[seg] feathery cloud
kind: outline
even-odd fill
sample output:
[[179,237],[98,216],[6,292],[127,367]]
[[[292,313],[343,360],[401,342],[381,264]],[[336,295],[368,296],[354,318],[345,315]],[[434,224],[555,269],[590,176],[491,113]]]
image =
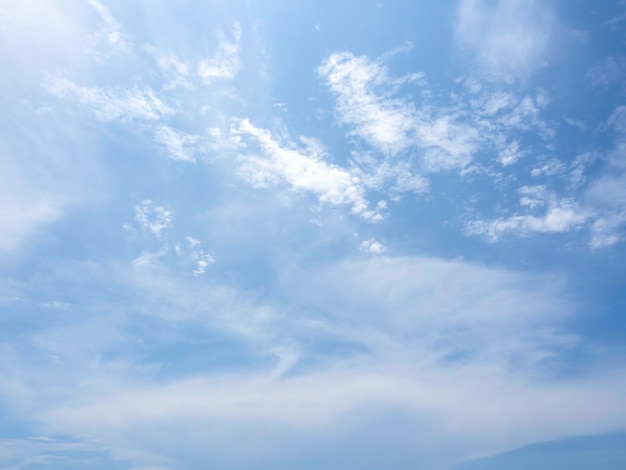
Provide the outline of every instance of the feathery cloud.
[[146,199],[135,206],[135,220],[139,225],[142,230],[149,232],[157,238],[161,238],[164,236],[163,232],[172,226],[173,218],[173,211],[166,210],[165,208],[154,204],[153,201]]
[[203,81],[208,84],[215,80],[230,80],[234,79],[241,67],[239,56],[241,35],[241,28],[238,22],[234,22],[232,31],[233,39],[231,42],[220,32],[219,44],[212,57],[201,60],[198,66],[198,74]]
[[293,144],[283,147],[274,139],[269,131],[255,127],[245,118],[239,125],[237,131],[240,135],[252,137],[261,147],[267,158],[252,156],[242,157],[242,163],[240,169],[241,174],[254,185],[261,187],[273,185],[280,181],[285,181],[295,190],[310,191],[317,195],[321,202],[333,205],[346,204],[352,206],[352,212],[367,220],[374,221],[382,220],[382,216],[369,208],[364,193],[364,189],[358,177],[353,175],[347,170],[335,165],[327,163],[323,160],[323,149],[312,140],[304,140],[306,147],[301,150],[296,148]]
[[162,126],[156,130],[154,137],[155,142],[164,146],[167,152],[168,156],[174,160],[195,163],[196,159],[195,154],[197,151],[196,145],[199,140],[199,136],[180,133],[168,126]]
[[123,122],[134,119],[149,121],[156,121],[173,112],[150,88],[143,88],[123,89],[107,87],[86,87],[80,86],[64,77],[51,77],[45,85],[46,89],[56,97],[77,102],[89,108],[100,121],[113,121],[117,120]]

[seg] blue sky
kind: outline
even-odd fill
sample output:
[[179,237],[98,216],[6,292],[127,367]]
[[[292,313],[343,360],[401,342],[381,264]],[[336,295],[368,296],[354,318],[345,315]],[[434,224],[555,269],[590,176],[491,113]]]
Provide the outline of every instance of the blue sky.
[[0,467],[9,469],[70,468],[135,469],[364,469],[623,468],[626,463],[626,318],[626,3],[573,0],[319,1],[25,1],[0,1],[0,220]]

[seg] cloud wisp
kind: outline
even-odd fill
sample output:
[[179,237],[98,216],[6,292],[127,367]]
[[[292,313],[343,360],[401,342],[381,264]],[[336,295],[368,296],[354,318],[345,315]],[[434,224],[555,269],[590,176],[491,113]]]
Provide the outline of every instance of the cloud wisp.
[[585,169],[599,157],[594,153],[582,153],[569,166],[558,160],[550,160],[542,165],[531,170],[531,176],[536,177],[549,176],[563,177],[570,181],[567,188],[570,192],[577,190],[586,183],[582,190],[575,194],[561,196],[554,190],[549,190],[545,185],[533,186],[523,186],[518,189],[520,195],[519,204],[523,211],[512,216],[492,219],[474,219],[465,224],[466,234],[484,236],[494,243],[507,235],[526,237],[536,233],[564,233],[584,230],[590,234],[586,244],[593,250],[614,246],[624,238],[623,228],[626,224],[626,212],[624,192],[624,170],[626,133],[622,122],[626,108],[618,106],[607,121],[606,125],[614,135],[613,147],[603,159],[606,163],[604,173],[588,181],[585,175]]
[[517,81],[528,79],[531,74],[548,63],[553,18],[547,2],[512,0],[460,0],[457,13],[456,36],[458,46],[461,51],[469,54],[477,63],[486,77],[491,80]]
[[375,149],[388,158],[392,158],[401,155],[406,158],[408,150],[418,154],[419,168],[425,172],[435,172],[463,168],[470,162],[477,148],[478,133],[471,126],[458,122],[454,113],[444,109],[439,114],[435,114],[427,107],[422,108],[407,100],[393,97],[394,82],[389,76],[385,66],[362,56],[355,56],[348,52],[332,53],[318,68],[317,72],[336,96],[336,112],[340,123],[353,127],[351,133],[360,137]]
[[217,48],[212,56],[201,60],[198,66],[198,74],[205,84],[209,84],[216,80],[230,80],[234,79],[241,68],[241,64],[239,56],[240,51],[241,27],[239,23],[234,23],[232,30],[233,41],[229,41],[221,32]]
[[314,140],[303,140],[306,147],[301,151],[292,144],[283,147],[275,140],[269,131],[255,127],[245,118],[240,123],[236,133],[243,136],[252,137],[261,148],[266,157],[246,156],[241,159],[240,174],[252,184],[259,187],[265,187],[273,185],[280,181],[286,181],[294,190],[309,191],[317,195],[320,202],[332,205],[348,205],[352,207],[352,212],[367,220],[374,222],[382,220],[382,216],[368,207],[364,189],[358,176],[352,174],[347,170],[323,161],[324,149]]

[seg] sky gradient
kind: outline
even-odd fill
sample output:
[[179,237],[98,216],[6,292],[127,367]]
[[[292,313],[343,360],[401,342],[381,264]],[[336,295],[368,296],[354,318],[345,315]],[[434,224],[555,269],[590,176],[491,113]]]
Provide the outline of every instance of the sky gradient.
[[506,468],[619,470],[626,463],[626,2],[569,0],[320,1],[0,0],[0,297],[0,467],[8,469],[380,469],[485,470]]

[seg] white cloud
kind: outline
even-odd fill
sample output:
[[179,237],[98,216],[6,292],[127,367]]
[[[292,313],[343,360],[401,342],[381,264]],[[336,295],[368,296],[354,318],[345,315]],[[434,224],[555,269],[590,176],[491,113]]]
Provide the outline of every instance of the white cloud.
[[352,159],[353,165],[352,172],[359,177],[366,187],[395,194],[409,192],[413,192],[419,194],[426,193],[429,187],[429,183],[427,179],[416,171],[410,161],[401,159],[393,161],[381,161],[370,154],[364,153],[355,153]]
[[187,62],[181,60],[174,54],[167,54],[153,46],[147,45],[142,48],[145,51],[153,57],[162,73],[169,81],[163,86],[163,90],[172,90],[178,88],[192,89],[193,87],[188,78],[189,72],[189,68]]
[[348,52],[332,53],[316,70],[337,97],[336,109],[339,121],[353,127],[351,133],[357,135],[388,158],[395,156],[410,150],[417,152],[422,171],[433,172],[463,168],[471,161],[479,141],[479,134],[471,125],[458,122],[456,113],[445,108],[435,109],[428,107],[416,108],[415,104],[405,99],[393,97],[397,84],[388,75],[386,68],[380,62],[374,62],[363,56],[358,57]]
[[468,99],[469,110],[461,113],[475,126],[478,131],[482,148],[493,148],[497,152],[499,161],[502,166],[506,167],[514,164],[529,154],[530,149],[522,145],[525,140],[520,137],[520,132],[526,133],[534,138],[539,137],[544,141],[551,142],[554,138],[556,133],[554,124],[546,121],[542,115],[550,100],[547,94],[541,90],[532,95],[516,94],[499,90],[493,90],[493,86],[484,86]]
[[135,206],[135,221],[138,223],[142,230],[150,232],[157,238],[162,238],[163,236],[162,232],[166,230],[172,226],[173,216],[173,212],[168,210],[163,207],[155,205],[151,200],[145,200]]
[[160,267],[160,259],[166,255],[167,253],[165,249],[164,249],[157,252],[143,251],[134,259],[132,260],[131,264],[134,268],[145,269],[151,269]]
[[[174,466],[193,467],[194,461],[180,451],[186,449],[204,456],[195,464],[206,465],[222,461],[221,467],[249,468],[265,463],[292,461],[297,468],[298,457],[284,443],[295,443],[298,451],[319,452],[326,434],[331,434],[335,445],[347,444],[349,434],[363,442],[374,437],[366,430],[386,421],[390,440],[387,451],[400,450],[404,430],[394,428],[393,410],[402,409],[412,429],[438,436],[430,446],[440,466],[471,455],[469,448],[485,453],[507,450],[539,440],[557,439],[569,435],[612,431],[621,427],[626,413],[619,389],[625,385],[618,372],[591,383],[573,381],[555,385],[532,384],[525,378],[498,376],[495,371],[477,369],[433,371],[418,371],[389,364],[390,372],[382,364],[369,370],[356,366],[273,380],[264,376],[198,377],[162,384],[132,386],[99,394],[82,402],[45,410],[40,418],[58,432],[94,435],[114,452],[137,447],[152,451],[144,455],[132,455],[132,460],[146,464],[157,456],[174,460]],[[356,454],[366,454],[370,463],[382,457],[361,446]],[[341,455],[342,462],[359,461],[354,454]],[[252,433],[256,445],[242,445]],[[137,435],[150,436],[151,447]],[[414,461],[426,457],[415,451]],[[421,417],[428,425],[417,425]],[[589,401],[599,404],[589,408]],[[260,427],[264,433],[253,432]]]
[[360,248],[361,251],[378,255],[382,254],[386,252],[386,247],[382,244],[373,238],[365,240],[361,243]]
[[147,45],[142,48],[151,55],[153,56],[156,61],[159,68],[164,72],[168,72],[172,71],[184,77],[188,76],[189,69],[187,63],[182,61],[174,54],[166,54],[152,46]]
[[626,225],[626,210],[622,210],[618,212],[611,212],[595,220],[591,227],[591,238],[588,245],[593,249],[598,249],[610,247],[625,239],[623,229]]
[[[577,344],[577,339],[563,330],[564,320],[572,314],[572,305],[562,290],[562,279],[554,276],[534,276],[462,262],[428,258],[370,258],[359,261],[346,259],[311,269],[286,269],[279,294],[287,304],[304,306],[300,310],[266,309],[255,302],[248,303],[245,292],[169,278],[162,273],[141,268],[121,273],[116,282],[136,291],[137,303],[111,325],[113,314],[85,320],[80,329],[74,325],[39,331],[36,343],[65,359],[43,385],[38,380],[43,371],[24,358],[2,355],[2,385],[16,373],[4,364],[27,365],[18,372],[34,405],[21,412],[27,418],[35,416],[47,434],[80,437],[100,444],[113,458],[136,465],[197,466],[209,461],[222,467],[250,468],[252,462],[270,467],[275,460],[301,462],[303,449],[315,453],[326,446],[329,433],[347,463],[353,454],[344,444],[350,440],[361,443],[381,436],[370,432],[374,424],[389,423],[391,449],[405,450],[407,429],[437,437],[426,450],[410,445],[418,462],[430,451],[439,467],[473,454],[495,452],[567,435],[606,432],[623,425],[626,417],[623,370],[598,371],[573,378],[553,374],[554,359]],[[197,331],[212,323],[249,339],[255,358],[264,361],[224,371],[177,371],[173,375],[155,378],[138,363],[130,368],[101,360],[112,345],[123,345],[132,340],[122,324],[142,324],[141,345],[149,340],[170,347],[174,338],[161,336],[184,325]],[[317,341],[349,346],[328,351],[315,345]],[[85,364],[79,371],[65,365],[70,358]],[[196,349],[185,350],[186,336],[179,337],[181,357]],[[241,447],[249,435],[255,435],[254,445]],[[180,363],[168,356],[172,368]],[[211,339],[222,338],[212,329]],[[591,400],[600,405],[586,406]]]
[[165,147],[169,157],[175,160],[195,163],[196,159],[195,156],[198,150],[196,146],[200,136],[186,134],[178,132],[168,126],[161,126],[156,131],[154,137],[155,141]]
[[542,162],[541,166],[536,167],[531,170],[531,176],[536,177],[542,177],[559,176],[563,174],[567,169],[567,165],[563,162],[555,158],[551,158]]
[[[626,224],[626,124],[624,124],[626,116],[626,106],[618,106],[609,118],[607,123],[612,129],[615,134],[614,147],[607,156],[608,166],[602,176],[590,182],[585,191],[585,204],[595,214],[595,220],[591,228],[591,235],[590,246],[594,249],[609,247],[625,239],[624,228]],[[583,154],[574,161],[572,176],[577,178],[581,173],[580,168],[584,168],[598,157],[593,154]]]
[[492,241],[496,241],[506,234],[511,234],[515,236],[527,236],[533,233],[562,233],[582,228],[592,215],[590,211],[581,206],[578,202],[570,198],[558,198],[555,194],[550,192],[543,186],[520,188],[520,205],[532,210],[545,207],[545,212],[539,215],[529,214],[523,214],[489,220],[474,220],[467,223],[465,227],[466,233],[473,235],[483,235]]
[[137,119],[149,121],[156,121],[173,112],[150,88],[142,88],[124,89],[105,87],[82,87],[63,77],[50,77],[45,84],[46,89],[51,93],[59,98],[75,101],[91,109],[97,118],[102,121],[111,121],[118,120],[123,122],[133,119]]
[[606,88],[617,84],[621,89],[622,93],[626,93],[626,79],[624,78],[626,75],[626,57],[615,56],[605,58],[588,71],[587,75],[593,85]]
[[341,122],[355,126],[354,133],[385,153],[394,154],[407,149],[411,143],[411,134],[414,130],[415,111],[409,103],[376,94],[376,88],[389,84],[390,80],[384,67],[363,57],[357,57],[349,52],[331,54],[318,69],[318,74],[325,79],[333,92],[337,94],[337,111]]
[[211,127],[207,129],[208,136],[207,136],[205,144],[209,150],[211,150],[213,156],[218,157],[224,155],[233,154],[240,150],[244,149],[246,146],[241,137],[237,132],[236,126],[230,128],[222,129],[218,127]]
[[184,238],[187,242],[190,249],[191,248],[192,249],[201,244],[201,241],[197,239],[192,236],[188,236]]
[[547,97],[541,93],[535,97],[525,96],[507,113],[500,117],[500,122],[508,128],[529,131],[537,131],[541,137],[547,140],[554,137],[555,131],[544,121],[540,117],[541,109],[545,108]]
[[590,246],[594,249],[609,247],[619,242],[625,238],[623,229],[626,225],[626,173],[604,176],[592,182],[587,189],[585,195],[587,205],[596,213],[596,219],[592,225]]
[[4,127],[0,132],[0,216],[0,254],[2,258],[23,253],[22,249],[42,235],[50,225],[62,219],[72,208],[100,203],[104,200],[103,170],[100,164],[100,150],[80,128],[66,122],[59,122],[46,116],[37,116],[8,105],[7,109],[15,116],[15,122]]
[[8,253],[16,249],[27,239],[36,233],[42,227],[62,217],[64,205],[63,197],[55,201],[53,196],[35,188],[27,188],[21,187],[21,193],[17,192],[18,188],[11,189],[13,185],[8,177],[6,183],[1,185],[0,198],[3,202],[0,206],[0,219],[4,228],[0,231],[0,250],[3,254]]
[[63,111],[56,108],[47,93],[42,94],[41,79],[43,70],[72,69],[87,60],[81,41],[92,32],[88,19],[94,16],[89,4],[53,1],[42,3],[30,0],[17,2],[1,2],[5,17],[0,22],[0,61],[5,72],[0,74],[0,101],[6,118],[0,127],[0,255],[3,261],[27,254],[57,221],[61,221],[72,209],[101,203],[106,199],[105,172],[101,165],[99,145],[95,143],[91,132],[79,123],[62,118]]
[[213,255],[205,252],[202,248],[199,248],[199,245],[203,242],[191,236],[187,236],[185,239],[187,243],[188,247],[191,252],[191,258],[195,266],[193,272],[194,276],[203,275],[210,264],[214,263],[215,259]]
[[596,152],[586,152],[577,156],[569,168],[568,181],[569,179],[569,187],[573,189],[578,187],[585,183],[587,178],[585,172],[590,165],[600,157]]
[[[506,234],[517,236],[527,236],[533,233],[563,233],[584,228],[589,230],[588,246],[593,250],[610,247],[625,239],[624,230],[626,223],[626,127],[623,123],[626,107],[618,106],[607,121],[607,125],[615,134],[614,146],[604,158],[607,164],[602,175],[590,181],[579,198],[569,197],[562,197],[543,186],[524,186],[520,188],[520,205],[531,212],[488,220],[472,220],[466,224],[465,230],[468,234],[485,236],[492,241],[496,241]],[[591,164],[600,159],[598,152],[588,152],[578,155],[570,165],[554,158],[544,160],[541,166],[531,169],[531,177],[556,177],[563,178],[568,182],[566,189],[570,191],[578,189],[587,181],[586,170]]]
[[478,131],[469,125],[454,122],[450,116],[446,116],[432,119],[421,123],[416,128],[419,145],[425,149],[422,159],[422,168],[429,172],[435,172],[465,168],[472,160],[478,147],[479,137]]
[[88,0],[89,5],[95,10],[101,19],[104,25],[103,29],[94,35],[97,38],[101,37],[105,39],[108,45],[116,47],[123,51],[129,51],[132,47],[131,43],[125,36],[119,23],[104,5],[99,0]]
[[239,54],[240,50],[241,28],[239,23],[234,23],[232,34],[234,39],[230,42],[221,32],[217,49],[212,57],[201,60],[198,67],[198,74],[203,81],[208,84],[215,80],[233,80],[241,68]]
[[17,470],[34,466],[48,466],[53,465],[60,460],[59,455],[71,456],[72,461],[87,468],[93,461],[94,455],[104,456],[103,449],[96,444],[74,440],[66,440],[43,437],[30,437],[22,439],[6,439],[0,440],[0,459],[7,470]]
[[195,264],[195,268],[192,273],[196,276],[204,274],[206,270],[209,265],[215,262],[215,258],[210,254],[206,253],[201,249],[192,252],[192,258]]
[[317,195],[321,202],[333,205],[346,204],[352,206],[352,212],[370,221],[377,221],[383,219],[378,213],[368,208],[368,203],[365,198],[363,186],[359,178],[348,171],[336,165],[326,163],[323,159],[323,149],[312,140],[304,140],[305,148],[301,150],[295,148],[293,144],[283,147],[274,139],[269,131],[255,127],[245,118],[240,124],[237,133],[254,138],[261,147],[266,157],[247,156],[242,158],[242,163],[240,169],[241,174],[254,185],[261,187],[273,185],[280,181],[285,181],[295,190],[310,191]]
[[504,145],[499,152],[499,156],[502,166],[508,166],[514,164],[526,155],[526,152],[520,150],[520,146],[518,141],[511,141],[508,145]]
[[509,81],[527,78],[536,69],[546,65],[549,53],[552,25],[552,15],[547,4],[538,0],[460,0],[458,8],[456,30],[456,38],[461,51],[468,52],[478,63],[483,70],[487,78]]
[[[265,464],[271,468],[272,460],[317,454],[331,440],[341,458],[379,452],[362,443],[373,438],[373,427],[387,429],[393,444],[384,458],[406,443],[406,436],[431,435],[439,461],[503,449],[573,433],[603,432],[625,425],[624,371],[601,372],[575,379],[554,377],[544,363],[579,341],[559,320],[573,309],[559,290],[562,278],[538,277],[443,259],[358,256],[368,262],[315,260],[314,266],[293,267],[299,258],[283,253],[271,259],[273,277],[260,290],[266,287],[276,304],[268,304],[231,286],[211,285],[211,278],[226,278],[223,272],[201,277],[215,260],[198,238],[189,236],[173,245],[176,255],[184,256],[185,276],[174,276],[169,250],[144,251],[103,282],[116,295],[95,303],[88,283],[80,314],[58,320],[63,311],[17,338],[14,356],[0,344],[0,401],[21,404],[10,412],[48,433],[82,436],[90,442],[100,442],[115,457],[146,468],[196,468],[207,463],[189,462],[189,455],[204,456],[214,467],[233,467],[232,460],[249,458],[243,469]],[[386,208],[384,200],[373,206],[366,190],[425,192],[429,185],[422,173],[465,168],[489,141],[499,153],[502,164],[512,164],[527,153],[507,132],[513,129],[535,132],[545,96],[525,98],[505,93],[487,95],[476,120],[468,120],[462,105],[437,110],[395,97],[395,87],[416,81],[422,87],[424,75],[411,73],[395,80],[381,63],[346,53],[332,56],[319,70],[337,96],[337,116],[372,147],[371,153],[358,152],[347,165],[332,164],[316,140],[302,139],[296,144],[243,120],[225,139],[225,131],[213,126],[208,132],[216,147],[241,151],[241,173],[257,186],[283,183],[295,190],[314,194],[323,204],[347,206],[366,220],[379,220]],[[72,193],[83,172],[73,172],[74,159],[65,160],[66,148],[38,161],[23,164],[49,146],[49,137],[32,152],[4,152],[18,168],[14,171],[1,163],[0,246],[12,246],[43,225],[62,216],[67,206],[84,198],[83,191]],[[496,239],[507,233],[564,232],[591,222],[592,248],[604,247],[620,241],[624,216],[624,179],[619,174],[604,175],[585,195],[585,205],[552,193],[544,185],[520,188],[520,215],[476,222],[477,232]],[[173,111],[148,88],[82,87],[66,79],[50,80],[49,89],[59,96],[85,104],[102,121],[147,120],[150,134],[175,160],[195,161],[200,138],[156,122]],[[232,43],[223,38],[214,57],[204,60],[197,71],[206,83],[235,78],[239,65],[240,30],[237,25]],[[174,213],[146,199],[135,206],[135,223],[163,245]],[[165,74],[188,77],[185,55],[156,55],[157,64]],[[384,254],[387,248],[373,237],[359,244],[364,253]],[[39,172],[60,179],[63,191],[50,191],[45,178],[34,177]],[[36,273],[36,286],[52,285],[45,268]],[[146,358],[159,357],[167,371],[158,374]],[[250,230],[245,249],[256,250],[258,231]],[[358,441],[362,451],[348,455],[345,442]],[[93,280],[72,271],[72,292],[80,291],[76,279]],[[536,168],[535,177],[556,174],[545,165]],[[259,222],[289,233],[290,224]],[[238,209],[237,217],[248,217],[257,207]],[[470,84],[478,101],[484,85]],[[213,457],[226,456],[232,465],[219,465]],[[36,135],[19,134],[31,147]],[[32,458],[39,459],[39,449],[26,446]],[[106,306],[105,320],[91,318]],[[76,146],[91,158],[97,152]],[[251,279],[264,274],[255,265]],[[46,449],[49,454],[62,451],[60,447]],[[398,425],[398,414],[409,430]],[[287,257],[290,267],[278,266]],[[216,228],[236,232],[240,227]]]

